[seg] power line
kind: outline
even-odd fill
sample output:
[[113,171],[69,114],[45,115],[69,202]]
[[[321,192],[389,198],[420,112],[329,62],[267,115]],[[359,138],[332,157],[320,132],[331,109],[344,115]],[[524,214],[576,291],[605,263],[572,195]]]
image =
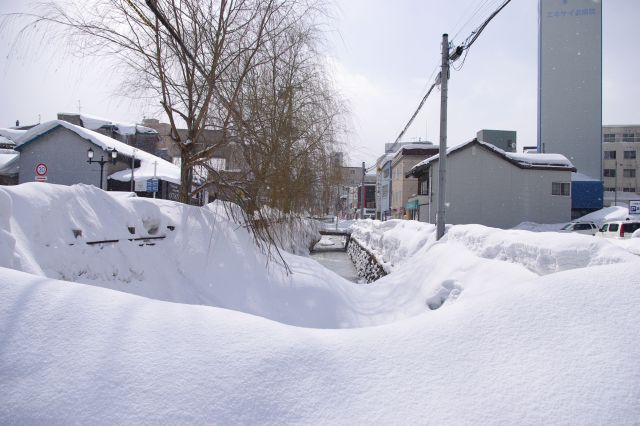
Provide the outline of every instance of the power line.
[[[454,36],[451,39],[452,44],[454,41],[458,36],[465,28],[480,12],[487,4],[489,0],[479,0],[477,7],[475,9],[464,24],[460,26],[458,30],[456,31]],[[458,23],[462,22],[462,16]]]
[[451,55],[450,61],[452,62],[456,61],[461,55],[463,51],[467,51],[473,44],[484,30],[492,19],[508,4],[509,4],[511,0],[505,0],[486,20],[469,35],[461,45],[457,47],[455,53]]
[[[462,44],[455,48],[450,57],[449,62],[452,63],[461,57],[464,52],[465,54],[463,61],[459,67],[453,69],[460,70],[464,64],[469,49],[489,23],[511,0],[505,0],[488,18],[469,35]],[[441,78],[441,74],[438,74],[438,76],[422,99],[417,108],[409,120],[392,145],[390,150],[392,150],[399,142],[413,122],[416,117],[421,110],[424,104],[436,85],[440,84]],[[486,1],[477,8],[465,25],[466,26],[482,7],[486,6]]]
[[392,150],[404,135],[407,130],[411,125],[429,96],[435,87],[438,83],[437,79],[431,86],[427,92],[422,99],[416,110],[411,117],[408,122],[398,136],[389,150]]

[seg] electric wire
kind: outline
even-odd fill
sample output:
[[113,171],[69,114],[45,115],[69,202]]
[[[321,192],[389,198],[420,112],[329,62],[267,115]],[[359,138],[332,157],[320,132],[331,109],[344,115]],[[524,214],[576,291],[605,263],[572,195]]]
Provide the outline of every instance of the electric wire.
[[[463,66],[470,48],[487,26],[489,23],[511,0],[504,0],[502,4],[469,35],[462,44],[455,49],[457,55],[449,60],[453,67],[453,64],[462,54],[464,51],[464,57],[462,62],[458,68],[453,68],[458,71],[459,71]],[[389,151],[392,151],[399,142],[413,122],[436,85],[440,84],[440,78],[437,78],[423,97],[417,108],[392,145]],[[482,4],[480,8],[487,4],[487,0],[485,0]],[[432,78],[430,77],[428,81]]]
[[[453,43],[458,36],[461,33],[487,4],[489,0],[479,0],[478,4],[475,10],[470,16],[464,24],[460,26],[458,30],[456,31],[454,36],[450,39]],[[458,22],[458,23],[462,21],[462,19]]]
[[467,37],[462,45],[463,50],[468,50],[475,42],[479,36],[484,30],[492,19],[508,4],[509,4],[511,0],[505,0],[488,18]]

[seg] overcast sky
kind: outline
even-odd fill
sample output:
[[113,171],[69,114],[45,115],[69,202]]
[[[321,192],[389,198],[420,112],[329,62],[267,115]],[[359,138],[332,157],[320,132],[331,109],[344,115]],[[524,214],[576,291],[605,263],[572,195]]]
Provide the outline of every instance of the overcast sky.
[[[463,41],[503,0],[335,0],[333,26],[325,53],[336,85],[347,100],[351,112],[348,156],[351,164],[371,163],[384,152],[384,143],[394,141],[428,88],[440,63],[441,33],[448,33],[456,45]],[[518,148],[536,144],[537,26],[537,0],[513,0],[489,25],[471,49],[461,70],[452,70],[449,85],[449,147],[470,140],[481,128],[517,130]],[[78,111],[120,121],[138,122],[157,113],[156,105],[123,97],[118,89],[119,72],[96,58],[81,59],[64,52],[61,48],[51,49],[52,42],[35,40],[19,51],[11,48],[11,36],[3,32],[0,41],[0,127],[13,126],[16,119],[25,124],[54,119],[59,111]],[[640,124],[640,57],[637,53],[640,40],[640,0],[603,0],[603,124]],[[427,139],[437,143],[439,134],[439,93],[436,89],[403,140]],[[23,0],[0,0],[0,14],[24,9]]]

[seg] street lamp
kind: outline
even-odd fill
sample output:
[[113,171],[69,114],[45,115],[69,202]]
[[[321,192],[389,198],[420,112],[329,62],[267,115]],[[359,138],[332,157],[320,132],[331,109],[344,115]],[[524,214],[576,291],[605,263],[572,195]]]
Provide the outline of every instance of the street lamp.
[[87,150],[87,154],[88,160],[86,161],[90,164],[94,163],[98,163],[100,166],[100,189],[102,189],[103,173],[104,165],[109,162],[115,165],[118,153],[119,152],[115,149],[108,149],[109,154],[110,158],[109,160],[104,160],[104,156],[102,154],[100,160],[93,160],[94,156],[94,152],[91,147]]

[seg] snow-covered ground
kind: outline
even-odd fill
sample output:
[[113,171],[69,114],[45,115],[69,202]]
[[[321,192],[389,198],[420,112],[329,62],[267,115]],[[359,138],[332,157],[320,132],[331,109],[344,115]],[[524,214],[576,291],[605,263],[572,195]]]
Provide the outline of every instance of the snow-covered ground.
[[[33,183],[0,189],[0,423],[288,423],[571,424],[634,424],[640,416],[640,347],[636,326],[640,321],[640,261],[623,244],[584,235],[492,229],[476,225],[452,226],[443,240],[436,242],[432,225],[406,221],[357,221],[352,230],[392,271],[373,285],[362,286],[347,281],[308,258],[284,253],[293,272],[288,276],[282,266],[266,260],[242,225],[228,219],[220,203],[201,208],[104,192],[89,186],[66,187]],[[166,235],[151,246],[136,238]],[[117,243],[86,245],[87,241],[118,239]]]

